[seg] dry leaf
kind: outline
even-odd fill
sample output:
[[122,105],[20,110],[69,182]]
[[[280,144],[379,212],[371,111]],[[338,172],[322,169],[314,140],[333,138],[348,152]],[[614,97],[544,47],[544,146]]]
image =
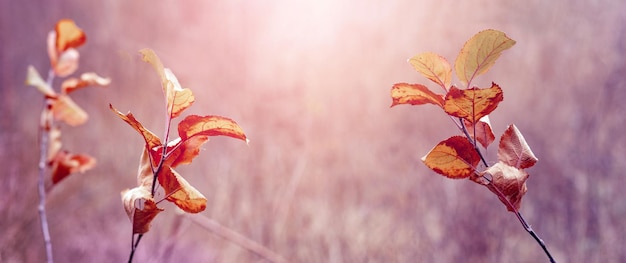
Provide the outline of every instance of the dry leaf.
[[473,124],[483,117],[486,116],[496,109],[498,105],[503,99],[503,94],[501,88],[496,84],[492,82],[492,87],[481,89],[476,87],[462,90],[452,86],[446,96],[443,106],[444,110],[451,116],[462,118]]
[[[499,162],[488,168],[484,173],[490,174],[492,178],[491,184],[499,190],[503,194],[513,207],[509,206],[506,200],[501,200],[505,205],[509,211],[514,212],[520,208],[522,198],[527,191],[527,187],[525,183],[529,176],[525,171],[508,165],[502,162]],[[496,195],[500,196],[495,190],[490,188]]]
[[189,213],[198,213],[204,211],[206,208],[207,199],[196,189],[189,184],[186,180],[170,167],[166,167],[164,166],[157,178],[160,184],[163,188],[165,190],[166,200],[174,203],[183,210]]
[[[174,168],[181,164],[187,164],[191,163],[193,159],[199,155],[200,150],[201,146],[209,140],[209,137],[206,135],[196,135],[184,141],[180,138],[178,138],[168,143],[168,151],[169,155],[165,163],[165,164]],[[160,158],[160,153],[158,155]]]
[[41,77],[37,70],[31,65],[29,65],[27,71],[26,85],[34,86],[35,87],[47,97],[53,98],[56,97],[56,94],[52,88],[52,87],[47,84]]
[[136,130],[145,139],[146,145],[148,149],[154,149],[162,144],[159,138],[153,133],[147,129],[143,127],[141,123],[135,119],[132,113],[124,114],[119,111],[109,104],[111,110],[119,116],[123,120]]
[[495,134],[493,133],[488,114],[480,119],[474,125],[466,120],[463,120],[470,136],[480,143],[486,149],[495,139]]
[[73,20],[69,19],[62,19],[57,22],[55,29],[56,35],[56,39],[55,46],[58,53],[64,52],[70,48],[74,48],[78,47],[82,45],[86,42],[86,36],[84,32],[77,26]]
[[163,209],[158,208],[151,195],[150,190],[141,186],[128,190],[122,191],[122,201],[126,212],[133,225],[133,234],[142,234],[148,232],[150,228],[151,222]]
[[500,140],[498,152],[498,156],[499,160],[507,164],[516,168],[527,168],[533,166],[538,160],[532,151],[522,135],[515,125],[511,124],[503,134]]
[[56,155],[52,160],[50,164],[52,168],[52,183],[56,184],[71,174],[78,172],[83,173],[88,170],[93,168],[96,164],[96,160],[92,157],[88,155],[84,154],[72,154],[66,151],[59,151]]
[[92,73],[85,73],[81,74],[80,78],[71,78],[67,79],[62,83],[61,88],[61,93],[68,94],[78,89],[90,86],[101,86],[101,87],[109,85],[111,81],[110,78],[104,78],[99,76],[95,73],[91,72]]
[[456,74],[463,83],[469,86],[473,78],[488,71],[492,67],[503,51],[513,46],[516,42],[508,37],[502,32],[492,29],[479,32],[467,41],[461,50],[455,62],[455,66]]
[[424,76],[430,80],[436,83],[440,86],[445,90],[451,85],[452,69],[450,65],[446,59],[434,53],[429,52],[425,52],[417,55],[409,59],[409,63],[419,72]]
[[56,99],[53,99],[52,108],[52,112],[55,120],[64,122],[71,126],[76,126],[84,124],[87,121],[88,117],[87,113],[74,102],[69,96],[64,94],[60,94]]
[[189,115],[180,122],[178,126],[178,131],[181,138],[184,141],[191,137],[200,135],[213,136],[227,136],[248,142],[248,141],[243,131],[237,123],[231,119],[219,116],[207,116]]
[[70,48],[60,54],[56,63],[52,65],[54,71],[57,76],[61,77],[65,77],[70,75],[74,73],[78,68],[79,60],[80,56],[78,51],[74,48]]
[[475,173],[476,167],[480,161],[480,157],[476,152],[473,146],[465,137],[459,136],[453,136],[446,140],[441,142],[432,149],[422,160],[430,169],[449,178],[456,179],[466,178]]
[[391,91],[392,103],[391,107],[402,104],[419,105],[428,103],[436,105],[443,107],[443,96],[430,91],[425,85],[417,84],[398,83],[394,84]]

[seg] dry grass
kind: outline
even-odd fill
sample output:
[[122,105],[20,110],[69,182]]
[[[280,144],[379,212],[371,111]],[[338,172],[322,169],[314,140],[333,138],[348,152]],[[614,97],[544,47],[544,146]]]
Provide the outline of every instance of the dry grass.
[[[202,1],[180,7],[173,1],[108,1],[98,4],[69,1],[34,6],[24,2],[0,3],[1,74],[0,165],[3,169],[0,208],[0,262],[42,262],[45,255],[36,212],[37,124],[40,107],[38,91],[22,84],[28,63],[42,71],[46,70],[45,35],[59,17],[71,17],[88,33],[88,44],[81,49],[81,71],[95,71],[114,79],[109,89],[81,91],[76,99],[92,115],[89,123],[76,129],[64,129],[64,141],[69,149],[93,154],[100,162],[93,171],[68,179],[49,195],[48,205],[55,256],[58,262],[125,262],[130,248],[130,225],[119,200],[119,190],[133,186],[142,139],[106,108],[110,102],[123,111],[129,110],[157,134],[162,134],[161,97],[157,76],[135,53],[143,47],[153,48],[184,85],[194,91],[198,101],[189,111],[199,114],[220,114],[237,120],[251,140],[250,145],[226,138],[214,138],[195,162],[179,171],[209,198],[208,208],[202,214],[270,248],[293,262],[543,262],[547,258],[493,194],[470,182],[447,180],[428,171],[418,159],[439,141],[455,133],[453,125],[434,106],[390,108],[389,88],[395,82],[426,82],[405,62],[408,57],[423,51],[436,51],[452,60],[466,39],[483,28],[495,28],[506,32],[518,42],[478,84],[485,85],[494,80],[504,88],[505,100],[491,117],[498,134],[511,122],[519,127],[540,160],[531,173],[521,211],[546,242],[559,262],[626,262],[622,246],[626,241],[626,199],[622,191],[626,138],[623,134],[624,117],[626,34],[623,2],[608,3],[527,1],[516,3],[483,0],[474,2],[442,1],[415,1],[397,2],[357,1],[340,4],[333,1],[249,3],[241,0],[219,5]],[[139,246],[136,262],[259,262],[260,258],[176,216],[172,205],[167,205]]]

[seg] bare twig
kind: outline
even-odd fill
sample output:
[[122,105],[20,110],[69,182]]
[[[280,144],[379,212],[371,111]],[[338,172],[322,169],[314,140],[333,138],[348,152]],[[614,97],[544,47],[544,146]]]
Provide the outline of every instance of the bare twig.
[[184,213],[180,213],[180,215],[207,230],[257,255],[271,262],[278,263],[287,263],[288,261],[283,257],[258,243],[230,229],[207,217],[203,217],[191,215]]
[[[40,135],[40,157],[38,166],[39,170],[38,187],[39,200],[38,209],[46,254],[46,263],[52,263],[53,261],[52,246],[46,212],[46,199],[45,178],[47,171],[48,146],[49,144],[49,132],[53,124],[52,118],[49,115],[49,100],[47,97],[44,101],[44,108],[42,111],[42,118],[39,125]],[[47,84],[51,86],[54,76],[54,71],[50,69],[47,80]]]

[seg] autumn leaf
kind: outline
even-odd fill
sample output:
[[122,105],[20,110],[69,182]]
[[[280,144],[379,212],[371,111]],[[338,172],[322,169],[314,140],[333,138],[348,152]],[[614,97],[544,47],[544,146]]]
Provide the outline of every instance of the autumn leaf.
[[52,173],[52,183],[56,184],[71,174],[78,172],[83,173],[88,170],[92,169],[96,165],[96,160],[92,157],[88,155],[84,154],[72,154],[66,151],[58,151],[51,161]]
[[71,126],[76,126],[84,124],[87,121],[88,117],[87,113],[71,99],[68,95],[61,94],[55,99],[53,99],[52,106],[52,112],[55,120],[62,121]]
[[417,55],[409,59],[409,63],[419,72],[424,76],[437,84],[447,91],[447,88],[451,86],[452,70],[450,65],[446,59],[434,53],[429,52],[425,52]]
[[461,50],[455,62],[455,66],[456,74],[463,83],[469,86],[474,77],[487,72],[492,67],[503,51],[513,46],[516,42],[508,37],[504,33],[496,30],[490,29],[479,32],[467,41]]
[[495,139],[495,135],[492,130],[488,114],[480,119],[474,125],[468,121],[464,119],[464,123],[470,136],[480,143],[486,149]]
[[110,78],[106,78],[99,76],[95,73],[91,72],[92,73],[85,73],[81,74],[80,78],[71,78],[67,79],[62,83],[61,88],[61,93],[68,94],[78,89],[90,86],[98,86],[103,87],[109,85],[111,81]]
[[191,137],[200,135],[213,136],[219,136],[221,135],[243,140],[247,142],[248,141],[243,131],[237,123],[231,119],[224,117],[211,115],[207,116],[189,115],[180,122],[178,126],[178,131],[181,138],[184,141]]
[[174,203],[183,210],[190,213],[198,213],[204,211],[206,208],[207,199],[196,189],[189,184],[186,180],[170,167],[163,167],[163,168],[157,178],[160,184],[163,188],[165,190],[166,200]]
[[61,138],[61,132],[59,128],[57,127],[51,127],[48,133],[48,148],[47,161],[50,162],[53,160],[62,147]]
[[157,72],[161,79],[163,91],[166,97],[168,114],[173,118],[177,117],[186,109],[191,106],[195,99],[191,91],[191,90],[182,88],[177,79],[171,70],[167,68],[165,68],[159,58],[153,50],[147,48],[139,51],[142,55],[142,60],[152,65]]
[[144,148],[141,155],[138,170],[137,178],[137,182],[138,186],[146,187],[144,188],[148,189],[152,189],[152,185],[154,178],[153,165],[151,162],[150,155],[148,154],[148,150]]
[[430,169],[449,178],[456,179],[466,178],[475,173],[475,168],[480,161],[480,157],[476,152],[472,144],[465,137],[459,136],[454,136],[441,142],[432,149],[422,160]]
[[54,71],[57,76],[61,77],[65,77],[70,75],[74,73],[78,68],[79,60],[80,56],[78,51],[75,49],[69,49],[60,54],[57,61],[52,65]]
[[56,94],[52,88],[52,87],[47,84],[41,77],[37,70],[31,65],[29,65],[27,71],[27,75],[25,84],[28,85],[33,86],[35,87],[47,97],[56,97]]
[[[519,169],[512,166],[508,165],[503,162],[498,162],[483,172],[483,174],[490,174],[492,178],[491,181],[491,185],[487,185],[488,188],[498,196],[502,203],[506,206],[509,211],[514,212],[520,208],[522,198],[527,191],[526,181],[529,176],[523,169]],[[502,196],[498,192],[498,191],[502,193],[507,200],[502,200]],[[497,188],[495,190],[491,187]],[[509,201],[512,206],[509,205]]]
[[501,88],[493,82],[491,87],[482,89],[476,87],[462,90],[455,87],[451,87],[446,96],[443,106],[445,112],[452,116],[462,118],[473,124],[483,117],[489,114],[496,109],[498,105],[503,99],[503,94]]
[[522,135],[515,125],[511,124],[503,134],[500,140],[498,152],[498,156],[499,160],[510,166],[523,169],[533,166],[538,160],[532,151]]
[[86,36],[84,32],[77,26],[73,20],[69,19],[62,19],[57,22],[55,27],[56,37],[56,48],[58,52],[63,52],[70,48],[74,48],[78,47],[82,45],[86,42]]
[[443,96],[430,91],[425,85],[417,84],[398,83],[394,84],[391,90],[392,103],[391,107],[402,104],[419,105],[428,103],[436,105],[443,107]]
[[128,189],[121,192],[123,205],[126,212],[133,225],[132,234],[142,234],[148,232],[151,225],[151,221],[155,218],[157,214],[163,211],[163,209],[158,208],[151,195],[150,190],[142,186],[141,186],[128,190]]
[[[168,153],[168,157],[164,164],[173,167],[173,168],[181,164],[187,164],[191,163],[194,158],[198,156],[200,151],[200,147],[209,140],[209,136],[205,135],[197,135],[187,139],[183,141],[180,137],[176,139],[169,142],[167,151]],[[156,158],[160,158],[162,151],[160,147],[156,151]]]
[[145,139],[146,145],[148,149],[153,149],[157,147],[162,145],[160,138],[153,133],[147,129],[137,120],[135,118],[132,113],[124,114],[119,111],[109,104],[110,109],[133,128]]

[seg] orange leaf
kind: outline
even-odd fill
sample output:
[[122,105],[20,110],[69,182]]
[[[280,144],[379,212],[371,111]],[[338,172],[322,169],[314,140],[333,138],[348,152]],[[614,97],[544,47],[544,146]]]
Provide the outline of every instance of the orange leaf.
[[418,105],[429,103],[437,105],[443,108],[443,96],[432,92],[425,85],[417,84],[398,83],[394,84],[391,91],[392,103],[391,107],[401,104],[405,104]]
[[154,149],[154,148],[162,145],[160,139],[154,134],[150,131],[143,127],[141,123],[135,119],[131,112],[125,115],[117,110],[110,103],[109,105],[111,110],[119,116],[119,117],[126,122],[138,132],[142,135],[146,143],[147,149]]
[[182,141],[184,141],[191,137],[199,135],[213,136],[217,136],[221,135],[243,140],[247,142],[248,141],[243,131],[236,122],[229,118],[217,116],[207,116],[189,115],[178,124],[178,131]]
[[189,184],[186,180],[170,167],[166,167],[164,166],[157,178],[160,184],[163,188],[165,192],[167,200],[174,203],[183,210],[189,213],[198,213],[205,210],[207,199],[197,190]]
[[513,207],[509,206],[506,200],[502,200],[502,198],[495,189],[488,187],[492,192],[494,192],[505,205],[509,211],[514,212],[520,208],[522,198],[527,191],[527,187],[525,183],[529,176],[525,171],[508,165],[502,162],[499,162],[489,168],[482,174],[486,173],[490,174],[492,178],[491,184],[503,194]]
[[468,132],[470,136],[480,143],[486,149],[495,139],[495,135],[492,130],[488,114],[480,119],[474,125],[466,120],[464,119],[465,124]]
[[[148,189],[151,189],[154,178],[153,171],[153,166],[150,161],[150,157],[147,153],[147,149],[144,148],[141,155],[140,159],[140,163],[138,168],[137,181],[138,186],[142,186]],[[153,161],[158,162],[157,159]]]
[[85,73],[80,76],[80,79],[75,78],[71,78],[64,81],[61,86],[61,93],[68,94],[78,89],[89,86],[105,86],[110,84],[111,80],[108,78],[104,78],[99,76],[95,73]]
[[177,117],[186,109],[191,106],[195,99],[190,89],[182,89],[182,88],[177,79],[170,69],[164,67],[159,58],[153,50],[147,48],[139,51],[142,55],[142,60],[152,65],[157,72],[161,79],[163,91],[166,97],[168,114],[173,118]]
[[50,98],[56,97],[56,93],[54,91],[41,77],[37,70],[31,65],[29,65],[28,68],[27,72],[27,76],[25,84],[28,85],[33,86],[35,87],[47,97],[52,97]]
[[157,207],[151,195],[150,190],[145,187],[140,186],[129,190],[128,189],[121,192],[123,205],[127,214],[133,225],[133,234],[142,234],[149,231],[151,222],[163,209]]
[[81,154],[71,154],[65,151],[59,151],[56,155],[52,160],[50,164],[52,168],[52,183],[56,184],[65,178],[70,174],[78,172],[83,173],[88,170],[93,168],[96,164],[96,160],[89,155]]
[[503,94],[501,88],[496,84],[492,82],[492,87],[481,89],[476,87],[469,89],[462,90],[452,86],[446,96],[443,106],[444,110],[451,116],[462,118],[473,124],[483,117],[489,114],[496,109],[498,105],[503,99]]
[[55,99],[53,99],[52,108],[53,117],[57,120],[63,121],[71,126],[77,126],[82,124],[86,122],[88,118],[87,113],[81,108],[67,95],[61,94]]
[[516,42],[508,37],[502,32],[492,29],[479,32],[467,41],[461,50],[455,62],[455,66],[456,74],[463,83],[469,86],[473,78],[488,71],[492,67],[503,51],[513,46]]
[[[191,137],[184,141],[179,138],[168,143],[168,151],[169,155],[167,161],[166,159],[165,165],[168,165],[174,168],[175,167],[181,164],[187,164],[191,163],[194,158],[198,156],[200,151],[200,147],[210,139],[207,135],[197,135],[192,137]],[[160,150],[158,156],[160,156]]]
[[459,136],[453,136],[446,140],[441,142],[432,149],[422,160],[429,168],[438,173],[450,178],[457,179],[465,178],[475,173],[475,168],[480,161],[480,157],[476,152],[473,146],[465,137]]
[[55,158],[61,149],[62,148],[61,137],[61,132],[59,128],[57,127],[51,127],[48,133],[48,150],[47,161],[50,162]]
[[498,152],[498,156],[499,160],[510,166],[523,169],[533,166],[538,160],[532,151],[521,133],[515,125],[511,124],[503,134],[500,140]]
[[409,63],[419,72],[424,76],[430,80],[436,83],[440,86],[445,90],[451,85],[452,70],[450,65],[446,59],[434,53],[429,52],[425,52],[417,55],[409,59]]
[[82,45],[86,42],[86,36],[82,30],[78,28],[74,21],[70,19],[62,19],[57,22],[55,29],[56,33],[56,48],[59,53],[65,51],[70,48],[74,48],[78,47]]

